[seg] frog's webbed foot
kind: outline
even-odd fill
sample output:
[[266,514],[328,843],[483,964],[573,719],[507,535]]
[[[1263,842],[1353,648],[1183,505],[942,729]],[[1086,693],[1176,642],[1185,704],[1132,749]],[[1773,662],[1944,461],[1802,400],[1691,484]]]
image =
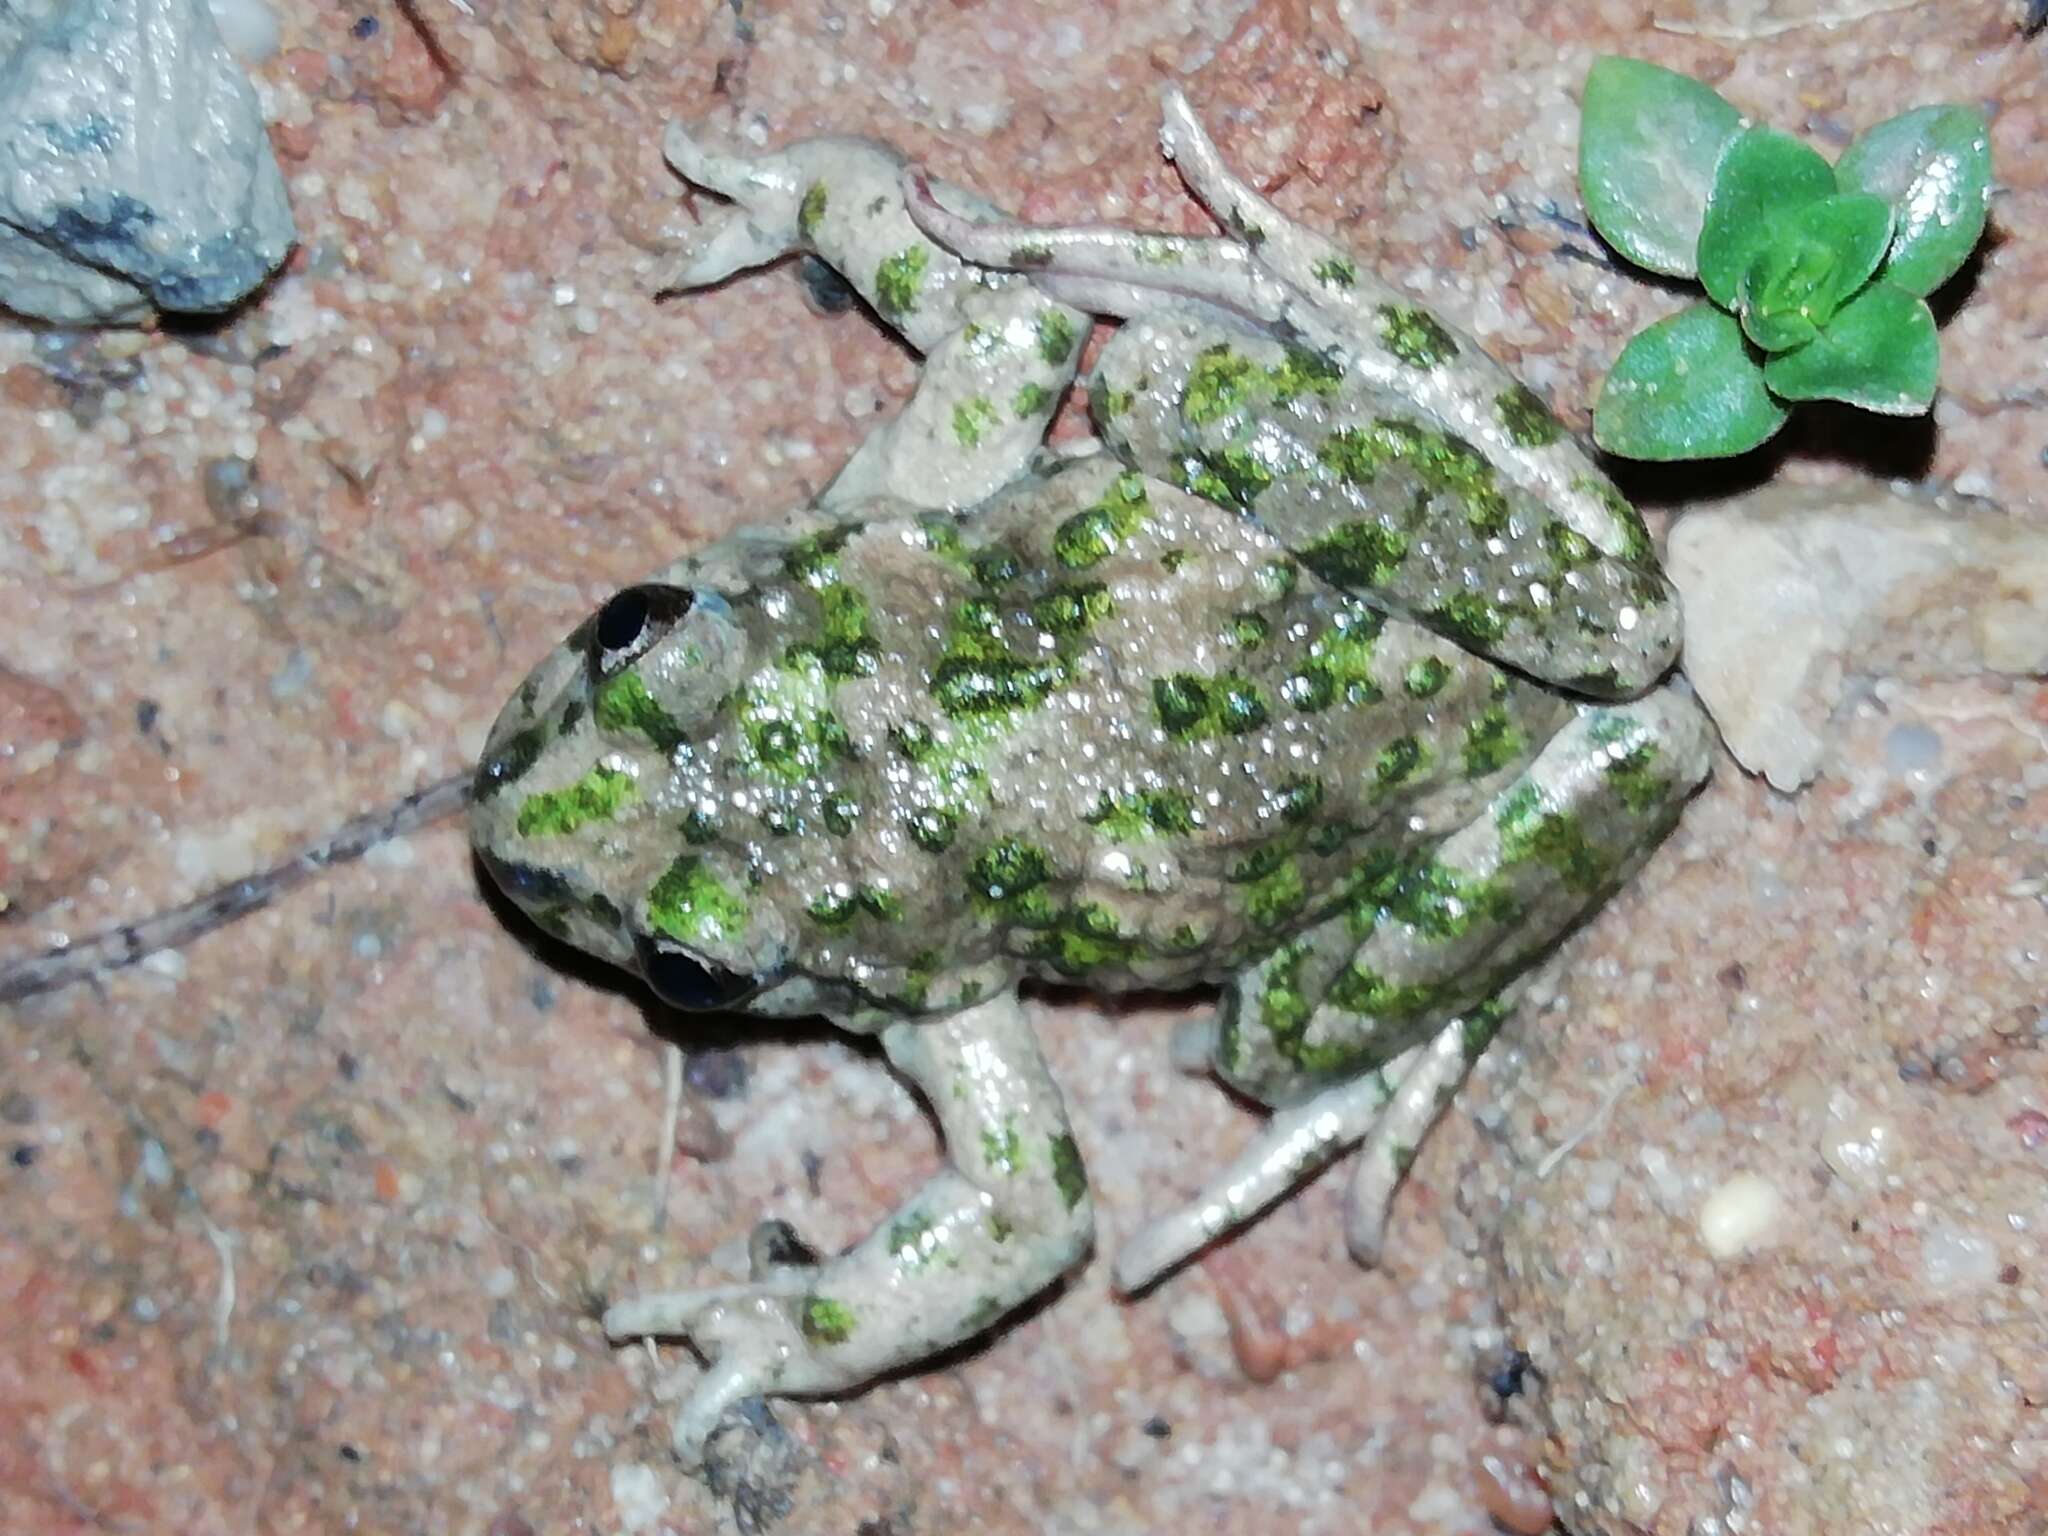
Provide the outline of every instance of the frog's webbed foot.
[[890,1026],[882,1035],[886,1054],[922,1091],[941,1123],[950,1163],[875,1232],[845,1253],[820,1262],[782,1223],[765,1223],[752,1235],[749,1282],[649,1296],[617,1304],[604,1315],[605,1331],[616,1339],[655,1334],[687,1336],[708,1363],[674,1422],[677,1455],[693,1465],[728,1408],[753,1395],[824,1395],[845,1392],[974,1335],[1048,1285],[1088,1252],[1094,1222],[1082,1167],[1057,1093],[1014,996],[1005,996],[940,1021]]
[[801,248],[800,217],[804,187],[800,169],[786,154],[750,158],[717,151],[698,139],[680,122],[670,123],[663,142],[664,158],[684,180],[726,198],[732,206],[712,212],[676,253],[660,284],[660,292],[678,292],[711,286],[740,271],[761,266]]

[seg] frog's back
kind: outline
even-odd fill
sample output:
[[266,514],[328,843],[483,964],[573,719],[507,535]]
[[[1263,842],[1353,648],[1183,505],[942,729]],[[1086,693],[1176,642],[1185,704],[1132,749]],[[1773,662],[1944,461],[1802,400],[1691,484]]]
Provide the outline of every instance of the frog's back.
[[1025,974],[1108,988],[1187,985],[1220,978],[1462,822],[1532,756],[1570,710],[1559,698],[1325,586],[1238,515],[1095,456],[1025,481],[967,517],[901,515],[809,535],[786,547],[779,572],[737,604],[754,670],[725,706],[723,729],[677,765],[670,804],[687,808],[699,861],[754,912],[778,914],[775,948],[795,973],[852,983],[869,998],[899,1007],[944,1007]]

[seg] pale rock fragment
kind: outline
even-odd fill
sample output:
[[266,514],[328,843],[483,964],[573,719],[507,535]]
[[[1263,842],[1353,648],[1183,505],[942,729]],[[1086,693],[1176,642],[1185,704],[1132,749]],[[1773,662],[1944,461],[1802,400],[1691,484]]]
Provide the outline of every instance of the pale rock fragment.
[[1653,24],[1662,31],[1740,41],[1769,37],[1804,27],[1839,25],[1879,13],[1909,8],[1927,0],[1661,0],[1653,12]]
[[285,189],[250,82],[224,46],[207,0],[13,0],[0,6],[0,305],[29,317],[70,325],[131,322],[156,309],[201,313],[222,311],[250,293],[280,264],[296,238]]
[[1782,790],[1794,790],[1816,777],[1827,745],[1829,722],[1850,677],[1890,678],[1914,683],[1986,673],[2048,675],[2048,536],[1977,500],[1910,493],[1880,483],[1849,487],[1776,485],[1686,514],[1672,530],[1666,567],[1685,604],[1685,671],[1738,761]]

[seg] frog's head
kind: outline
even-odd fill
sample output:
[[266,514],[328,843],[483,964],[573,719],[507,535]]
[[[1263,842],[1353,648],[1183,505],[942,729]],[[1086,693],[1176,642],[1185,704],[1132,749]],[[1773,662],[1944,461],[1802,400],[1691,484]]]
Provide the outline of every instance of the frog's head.
[[657,994],[678,1007],[704,1009],[735,1007],[779,979],[781,936],[751,914],[743,874],[704,831],[712,806],[695,803],[705,777],[690,770],[700,754],[715,749],[728,700],[748,668],[747,635],[726,599],[715,591],[658,581],[622,589],[542,661],[510,701],[489,735],[472,793],[471,831],[480,859],[507,896],[547,931],[592,954],[640,972]]

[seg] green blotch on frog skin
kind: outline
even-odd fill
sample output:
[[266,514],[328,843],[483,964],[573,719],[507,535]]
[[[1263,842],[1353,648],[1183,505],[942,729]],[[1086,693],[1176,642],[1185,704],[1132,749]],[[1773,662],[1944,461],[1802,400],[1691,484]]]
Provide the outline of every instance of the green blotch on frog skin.
[[665,753],[673,751],[684,739],[680,726],[652,696],[637,671],[626,670],[608,679],[597,688],[593,701],[593,717],[601,728],[612,734],[636,733],[645,737]]
[[1050,877],[1050,864],[1042,850],[1018,838],[1006,838],[986,848],[971,863],[967,872],[968,889],[976,896],[995,905],[1008,902],[1044,884]]
[[696,845],[705,845],[717,842],[721,834],[720,824],[716,817],[699,809],[693,809],[682,819],[681,830],[686,842]]
[[953,407],[952,428],[956,440],[963,449],[971,450],[978,447],[984,434],[999,421],[996,408],[986,397],[977,395]]
[[1176,790],[1138,791],[1113,797],[1104,790],[1095,808],[1083,819],[1117,841],[1130,841],[1159,836],[1190,836],[1201,824],[1190,795]]
[[1561,521],[1553,520],[1545,524],[1540,536],[1545,549],[1555,566],[1562,570],[1570,570],[1591,562],[1597,558],[1597,551],[1591,543],[1576,531]]
[[1495,412],[1511,442],[1522,448],[1539,448],[1551,445],[1563,436],[1564,428],[1541,398],[1524,385],[1516,384],[1495,399]]
[[638,799],[638,785],[633,775],[622,769],[601,765],[594,767],[577,782],[559,790],[540,792],[528,797],[520,806],[516,824],[519,835],[527,837],[566,836],[590,823],[613,821],[622,809]]
[[888,1230],[887,1241],[890,1251],[909,1268],[922,1268],[942,1251],[942,1239],[930,1218],[921,1212],[911,1212],[894,1220]]
[[1056,559],[1068,569],[1085,569],[1109,557],[1143,525],[1151,509],[1141,476],[1133,473],[1121,475],[1096,504],[1064,520],[1053,533],[1052,546]]
[[1498,925],[1511,921],[1517,911],[1512,895],[1500,880],[1472,876],[1430,857],[1406,871],[1384,905],[1387,912],[1433,939],[1454,940],[1464,936],[1476,922]]
[[1205,450],[1190,456],[1181,468],[1186,489],[1218,505],[1249,510],[1274,480],[1273,470],[1247,448],[1234,447],[1218,450]]
[[1462,1049],[1467,1065],[1476,1063],[1494,1039],[1505,1021],[1510,1010],[1496,997],[1476,1006],[1462,1020]]
[[1114,611],[1114,603],[1103,583],[1056,586],[1033,603],[1031,610],[1034,621],[1054,636],[1069,637],[1084,634],[1096,623],[1109,617]]
[[1417,738],[1411,735],[1398,738],[1382,749],[1375,760],[1374,773],[1374,789],[1376,793],[1389,792],[1412,779],[1423,769],[1428,757],[1428,748]]
[[1021,1138],[1012,1124],[1006,1121],[1002,1130],[984,1129],[981,1134],[983,1160],[991,1169],[1007,1174],[1015,1174],[1024,1164]]
[[1386,349],[1402,363],[1420,370],[1431,370],[1457,356],[1458,348],[1455,339],[1434,317],[1418,307],[1401,305],[1381,305],[1378,310],[1380,338]]
[[1107,966],[1127,964],[1137,953],[1138,940],[1123,931],[1114,913],[1102,905],[1086,901],[1054,916],[1044,937],[1033,946],[1032,955],[1048,961],[1063,976],[1078,979]]
[[1198,354],[1182,396],[1182,417],[1191,426],[1206,426],[1254,403],[1288,404],[1306,394],[1328,398],[1336,392],[1342,381],[1342,369],[1327,356],[1298,346],[1287,347],[1280,362],[1264,367],[1225,343],[1217,343]]
[[1257,729],[1267,721],[1268,707],[1258,686],[1238,673],[1224,673],[1211,678],[1185,672],[1154,680],[1152,687],[1155,712],[1165,732],[1179,740],[1197,740],[1226,735],[1241,735]]
[[798,229],[807,242],[815,243],[817,230],[827,210],[828,202],[828,192],[824,181],[814,181],[808,186],[800,203],[798,214]]
[[1051,402],[1050,392],[1038,383],[1027,383],[1018,390],[1012,402],[1012,411],[1015,417],[1021,420],[1035,416],[1046,410]]
[[1407,466],[1429,493],[1452,502],[1473,532],[1488,539],[1501,536],[1508,527],[1509,509],[1493,467],[1477,449],[1463,438],[1395,418],[1382,418],[1368,428],[1346,428],[1330,434],[1317,449],[1317,458],[1325,467],[1353,485],[1366,487],[1390,464]]
[[1451,667],[1439,657],[1424,657],[1409,664],[1404,673],[1403,688],[1412,697],[1419,699],[1432,697],[1441,691],[1451,676]]
[[826,687],[824,667],[813,658],[807,671],[785,668],[741,691],[734,709],[755,769],[764,776],[787,782],[799,781],[828,762],[849,760],[856,755],[843,725],[823,703]]
[[1311,643],[1307,663],[1283,685],[1283,696],[1295,709],[1312,714],[1328,707],[1340,698],[1350,707],[1363,707],[1380,701],[1384,695],[1373,674],[1374,647],[1384,625],[1384,617],[1356,602],[1339,614],[1335,622]]
[[1352,521],[1339,524],[1299,551],[1302,560],[1316,575],[1336,586],[1347,588],[1384,586],[1399,570],[1408,552],[1408,539],[1400,532],[1374,522]]
[[1349,289],[1355,286],[1357,279],[1356,268],[1350,260],[1331,256],[1315,264],[1311,269],[1313,277],[1326,286]]
[[813,1294],[804,1300],[801,1315],[801,1330],[805,1338],[812,1343],[830,1346],[846,1343],[852,1336],[856,1327],[855,1313],[845,1302]]
[[1134,403],[1135,397],[1133,391],[1116,389],[1098,375],[1089,385],[1089,400],[1090,410],[1098,426],[1106,428],[1119,418],[1128,413]]
[[1573,492],[1589,496],[1600,503],[1616,522],[1622,541],[1621,554],[1624,559],[1637,564],[1647,564],[1654,559],[1655,551],[1653,542],[1639,512],[1612,485],[1582,474],[1572,481],[1570,488]]
[[1504,868],[1533,859],[1554,871],[1568,888],[1585,895],[1599,890],[1612,869],[1608,858],[1588,839],[1581,819],[1573,812],[1548,808],[1536,785],[1524,783],[1507,794],[1494,814],[1501,841],[1501,860]]
[[1666,808],[1672,801],[1672,781],[1652,770],[1659,754],[1655,743],[1642,741],[1617,754],[1612,746],[1602,770],[1603,776],[1627,809],[1638,815],[1648,815]]
[[1232,615],[1229,636],[1231,643],[1247,651],[1255,651],[1264,646],[1270,637],[1271,627],[1269,621],[1260,614],[1249,612],[1242,612]]
[[878,266],[875,278],[877,306],[887,318],[899,319],[915,309],[929,259],[929,253],[923,245],[910,247],[883,260]]
[[906,823],[913,842],[929,854],[941,854],[950,849],[955,837],[959,819],[956,813],[941,807],[920,805],[911,812]]
[[1002,717],[1035,707],[1067,680],[1068,668],[1064,657],[1039,653],[1021,656],[1010,650],[1000,635],[1000,617],[992,601],[973,597],[958,606],[946,639],[946,649],[931,674],[931,693],[946,715],[959,719]]
[[1477,593],[1456,593],[1428,615],[1431,625],[1451,639],[1468,648],[1479,649],[1497,642],[1507,631],[1507,618],[1500,608]]
[[1065,1206],[1070,1211],[1078,1205],[1087,1192],[1085,1173],[1076,1140],[1069,1134],[1063,1133],[1052,1138],[1050,1144],[1050,1160],[1053,1180]]
[[1513,723],[1507,711],[1496,705],[1483,712],[1466,727],[1463,744],[1463,759],[1467,778],[1477,779],[1497,772],[1519,758],[1527,745],[1526,736]]
[[1331,986],[1328,999],[1335,1007],[1371,1018],[1398,1020],[1421,1018],[1440,1010],[1449,994],[1443,983],[1399,983],[1382,976],[1368,968],[1353,964],[1340,973]]
[[851,834],[862,811],[859,803],[845,796],[830,796],[821,805],[821,818],[828,832],[840,838]]
[[1274,602],[1283,601],[1293,593],[1298,583],[1298,570],[1292,562],[1282,560],[1265,563],[1254,572],[1254,582],[1263,596]]
[[700,857],[693,855],[677,859],[647,893],[647,919],[649,927],[685,944],[711,943],[737,938],[744,932],[748,917],[747,903],[706,867]]
[[1276,868],[1247,886],[1245,896],[1247,917],[1254,927],[1269,931],[1297,915],[1306,903],[1305,883],[1297,861],[1291,857],[1283,860]]
[[1048,309],[1040,315],[1036,325],[1036,334],[1040,356],[1049,366],[1062,367],[1071,356],[1075,345],[1075,328],[1071,319],[1062,309]]

